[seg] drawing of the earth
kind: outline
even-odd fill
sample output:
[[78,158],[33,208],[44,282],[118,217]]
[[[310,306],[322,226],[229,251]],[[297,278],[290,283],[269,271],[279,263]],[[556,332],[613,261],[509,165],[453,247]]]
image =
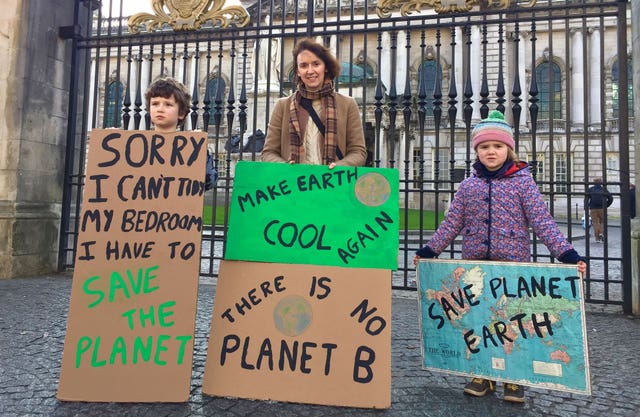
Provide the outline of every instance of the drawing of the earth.
[[306,299],[297,295],[292,295],[286,297],[279,302],[275,308],[273,313],[275,325],[279,331],[288,336],[297,336],[303,333],[308,328],[312,321],[313,316],[311,307]]
[[368,173],[358,178],[355,185],[355,194],[357,199],[364,205],[373,207],[384,204],[388,199],[390,195],[390,185],[387,179],[382,175],[378,173]]

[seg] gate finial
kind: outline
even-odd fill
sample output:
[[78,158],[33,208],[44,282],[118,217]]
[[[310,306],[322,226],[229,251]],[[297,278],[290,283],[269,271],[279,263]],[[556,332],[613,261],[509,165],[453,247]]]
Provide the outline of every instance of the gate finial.
[[202,25],[209,21],[217,22],[223,28],[233,25],[240,27],[246,26],[251,18],[244,7],[236,5],[223,8],[225,0],[150,0],[155,15],[147,13],[138,13],[129,18],[128,24],[130,33],[139,33],[142,27],[146,26],[146,30],[150,32],[159,29],[165,24],[171,26],[175,31],[184,30],[195,30],[200,29]]

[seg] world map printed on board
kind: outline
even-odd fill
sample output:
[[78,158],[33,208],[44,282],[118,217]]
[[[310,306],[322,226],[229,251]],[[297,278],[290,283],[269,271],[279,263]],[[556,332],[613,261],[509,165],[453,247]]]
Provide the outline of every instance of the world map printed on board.
[[426,369],[584,394],[591,394],[582,284],[575,265],[423,259],[418,263],[418,283],[423,365]]

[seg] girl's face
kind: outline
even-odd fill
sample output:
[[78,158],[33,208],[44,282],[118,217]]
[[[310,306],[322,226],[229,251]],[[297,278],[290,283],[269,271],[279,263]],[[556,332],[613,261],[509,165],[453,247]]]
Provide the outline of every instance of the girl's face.
[[323,87],[326,68],[323,60],[309,50],[302,50],[297,56],[297,76],[304,84],[307,90],[312,91],[316,91]]
[[178,123],[182,118],[179,113],[180,111],[179,106],[172,94],[170,98],[158,97],[152,97],[149,102],[151,119],[156,131],[163,132],[175,132],[177,129]]
[[495,171],[501,168],[506,161],[508,156],[508,146],[501,142],[497,141],[487,141],[479,144],[476,149],[479,161],[490,171]]

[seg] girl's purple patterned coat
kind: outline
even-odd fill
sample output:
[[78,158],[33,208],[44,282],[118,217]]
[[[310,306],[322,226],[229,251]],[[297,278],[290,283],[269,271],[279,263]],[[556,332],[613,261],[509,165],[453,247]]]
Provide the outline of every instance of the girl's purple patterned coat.
[[549,212],[526,163],[520,162],[512,165],[505,173],[494,178],[482,177],[477,169],[473,176],[464,180],[456,193],[446,217],[426,246],[438,255],[455,240],[455,236],[462,235],[462,258],[468,259],[529,262],[531,251],[529,225],[554,257],[558,258],[573,247],[562,234]]

